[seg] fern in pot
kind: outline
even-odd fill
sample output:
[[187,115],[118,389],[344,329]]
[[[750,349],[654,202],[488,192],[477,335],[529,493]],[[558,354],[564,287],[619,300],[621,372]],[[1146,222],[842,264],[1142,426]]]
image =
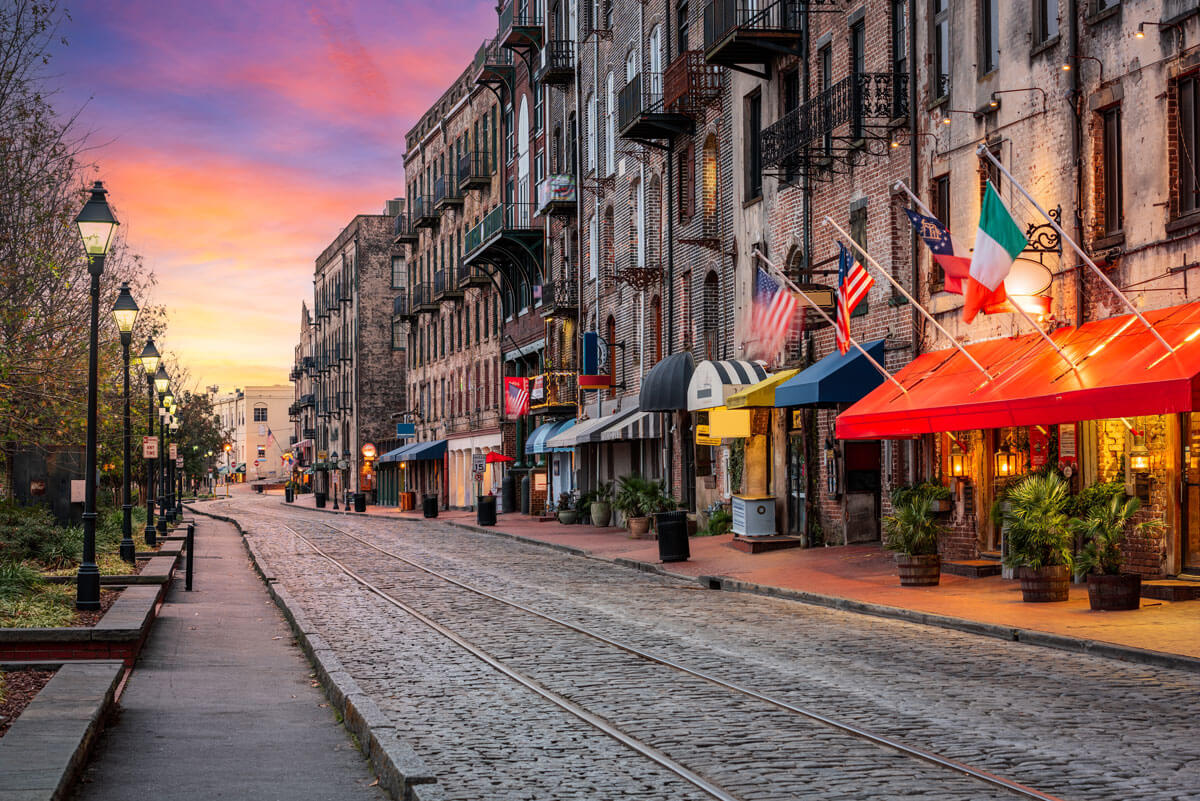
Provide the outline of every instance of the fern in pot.
[[936,586],[940,580],[940,558],[938,554],[938,538],[942,528],[934,519],[932,508],[932,498],[923,494],[914,494],[904,499],[895,509],[895,513],[883,519],[885,538],[884,547],[894,552],[901,586]]
[[1056,473],[1030,474],[1007,492],[1008,509],[1004,513],[1007,530],[1007,551],[1004,564],[1017,569],[1024,602],[1068,601],[1072,559],[1070,522],[1066,510],[1069,497],[1069,488],[1066,480]]
[[591,494],[589,511],[592,525],[603,528],[611,524],[613,492],[611,482],[601,482]]
[[622,515],[632,538],[645,537],[648,533],[651,521],[648,515],[647,499],[653,495],[655,482],[635,474],[626,476],[620,478],[613,505]]
[[559,497],[556,508],[557,510],[556,515],[559,523],[565,525],[571,525],[575,523],[577,519],[577,514],[571,494],[567,492],[562,492]]
[[[1086,576],[1090,608],[1095,611],[1133,610],[1139,608],[1141,578],[1139,574],[1123,572],[1124,556],[1121,548],[1130,522],[1140,508],[1139,498],[1114,495],[1108,503],[1100,503],[1092,506],[1084,517],[1070,520],[1070,530],[1084,539],[1085,545],[1075,560],[1075,576],[1080,577]],[[1162,522],[1153,520],[1134,525],[1134,531],[1140,533],[1163,528]]]

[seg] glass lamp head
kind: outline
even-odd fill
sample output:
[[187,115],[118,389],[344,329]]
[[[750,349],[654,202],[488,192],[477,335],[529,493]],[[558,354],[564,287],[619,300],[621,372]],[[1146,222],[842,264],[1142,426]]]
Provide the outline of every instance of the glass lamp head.
[[169,376],[165,368],[160,362],[154,377],[154,382],[155,390],[161,397],[168,391],[169,385]]
[[102,256],[106,254],[110,246],[113,233],[119,223],[113,214],[106,200],[107,191],[99,180],[92,187],[90,197],[75,219],[86,251],[89,256]]
[[160,355],[152,340],[148,340],[139,358],[142,366],[145,371],[147,376],[154,377],[158,368],[160,360]]
[[129,335],[132,331],[139,309],[130,292],[129,284],[125,282],[121,286],[119,294],[113,308],[113,315],[119,331],[123,335]]

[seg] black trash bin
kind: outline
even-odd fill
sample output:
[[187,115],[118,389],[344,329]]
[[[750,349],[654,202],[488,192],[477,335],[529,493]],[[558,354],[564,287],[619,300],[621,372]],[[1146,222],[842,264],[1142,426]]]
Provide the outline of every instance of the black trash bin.
[[356,492],[354,495],[354,512],[364,513],[366,510],[366,493],[362,492]]
[[481,526],[495,526],[497,521],[496,502],[495,496],[487,495],[482,495],[477,497],[477,524]]
[[285,501],[288,503],[292,503],[294,500],[294,492],[293,488],[289,487],[285,487]]
[[314,494],[316,508],[325,508],[326,504],[327,496],[326,492],[316,491]]
[[436,518],[438,515],[438,496],[427,494],[423,496],[423,514],[425,518]]
[[687,561],[690,557],[689,542],[687,528],[687,511],[674,511],[654,514],[659,551],[660,561],[665,562]]

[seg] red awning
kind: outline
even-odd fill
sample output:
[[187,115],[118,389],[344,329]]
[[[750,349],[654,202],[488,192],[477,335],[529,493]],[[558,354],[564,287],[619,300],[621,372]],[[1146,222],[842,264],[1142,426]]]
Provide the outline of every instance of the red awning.
[[840,439],[895,439],[942,431],[984,429],[1192,411],[1200,394],[1200,302],[1143,313],[1176,352],[1173,357],[1133,314],[1056,330],[1050,337],[1080,368],[1075,372],[1037,333],[967,345],[966,349],[994,376],[990,382],[958,350],[950,349],[921,355],[895,375],[908,392],[907,396],[887,381],[837,417],[836,430]]

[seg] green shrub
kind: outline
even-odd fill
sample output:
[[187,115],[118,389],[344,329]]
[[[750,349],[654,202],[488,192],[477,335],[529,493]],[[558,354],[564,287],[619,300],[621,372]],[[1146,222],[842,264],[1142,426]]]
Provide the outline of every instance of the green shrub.
[[1057,473],[1029,474],[1007,492],[1008,511],[1004,513],[1008,528],[1008,552],[1005,561],[1008,566],[1038,569],[1046,566],[1071,565],[1072,557],[1070,546],[1069,518],[1065,510],[1070,496],[1067,481]]
[[27,564],[15,562],[0,563],[0,600],[11,600],[17,597],[31,592],[44,581],[37,570]]
[[949,500],[952,496],[949,488],[934,480],[928,479],[921,482],[895,487],[890,494],[891,503],[895,509],[909,504],[912,499],[922,497],[931,500]]
[[70,567],[78,564],[82,556],[84,535],[82,527],[62,527],[52,526],[45,531],[34,557],[39,563],[51,568],[59,568]]
[[40,549],[46,537],[57,529],[56,522],[48,509],[39,506],[31,507],[21,507],[14,504],[0,505],[0,562],[17,562],[38,560]]
[[697,536],[719,536],[727,533],[732,527],[732,516],[730,512],[722,508],[713,512],[709,517],[706,529],[701,532],[698,532]]
[[895,514],[883,518],[883,527],[886,535],[884,546],[888,549],[907,556],[924,555],[932,555],[937,553],[938,538],[941,528],[935,521],[931,509],[932,498],[922,492],[914,492],[906,497],[904,501],[895,507]]

